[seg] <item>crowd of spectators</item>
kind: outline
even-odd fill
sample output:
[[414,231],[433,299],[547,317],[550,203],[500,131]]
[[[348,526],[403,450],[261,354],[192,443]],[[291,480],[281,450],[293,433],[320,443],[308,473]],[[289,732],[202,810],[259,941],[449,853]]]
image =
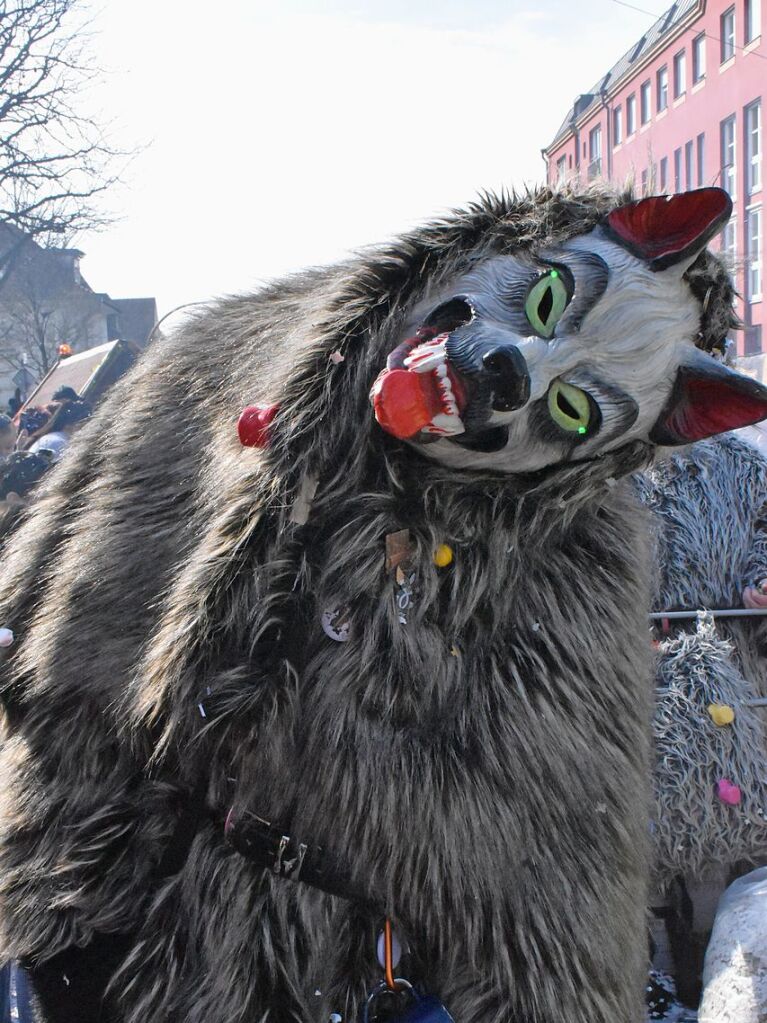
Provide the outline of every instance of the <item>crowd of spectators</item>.
[[18,516],[20,510],[28,504],[32,491],[51,466],[63,456],[73,435],[91,415],[91,406],[70,387],[61,387],[53,396],[51,402],[44,406],[29,406],[21,409],[14,398],[9,405],[8,414],[0,414],[0,521],[3,525],[0,532],[4,532],[8,522]]

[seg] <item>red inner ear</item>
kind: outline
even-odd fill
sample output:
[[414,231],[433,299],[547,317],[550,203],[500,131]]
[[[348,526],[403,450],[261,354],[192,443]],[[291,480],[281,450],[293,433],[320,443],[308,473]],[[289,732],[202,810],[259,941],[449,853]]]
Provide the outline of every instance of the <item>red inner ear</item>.
[[767,390],[755,381],[733,374],[731,379],[696,375],[692,372],[681,370],[679,380],[670,404],[656,425],[651,439],[660,444],[683,444],[753,424],[767,417]]
[[620,244],[639,257],[650,262],[652,269],[662,269],[686,257],[705,245],[730,216],[733,202],[724,190],[717,188],[705,188],[672,196],[655,196],[618,208],[609,214],[606,222],[608,230]]

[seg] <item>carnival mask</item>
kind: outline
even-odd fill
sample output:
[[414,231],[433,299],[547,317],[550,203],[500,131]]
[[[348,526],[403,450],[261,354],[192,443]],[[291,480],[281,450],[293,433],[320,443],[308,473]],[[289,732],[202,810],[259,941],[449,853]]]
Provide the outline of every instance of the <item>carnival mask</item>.
[[370,392],[377,421],[385,431],[416,446],[425,455],[451,467],[515,473],[593,457],[637,439],[665,445],[683,444],[767,418],[767,387],[729,369],[695,346],[703,311],[684,274],[729,218],[733,204],[725,191],[709,188],[670,197],[651,197],[613,210],[598,227],[561,245],[490,257],[418,306]]

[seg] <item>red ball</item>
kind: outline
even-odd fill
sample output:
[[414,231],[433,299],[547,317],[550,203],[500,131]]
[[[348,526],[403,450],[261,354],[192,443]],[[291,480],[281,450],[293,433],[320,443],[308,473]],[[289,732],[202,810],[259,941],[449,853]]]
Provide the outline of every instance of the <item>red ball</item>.
[[241,444],[248,447],[265,448],[269,445],[271,434],[270,426],[279,408],[278,404],[248,406],[242,412],[238,421],[238,434]]

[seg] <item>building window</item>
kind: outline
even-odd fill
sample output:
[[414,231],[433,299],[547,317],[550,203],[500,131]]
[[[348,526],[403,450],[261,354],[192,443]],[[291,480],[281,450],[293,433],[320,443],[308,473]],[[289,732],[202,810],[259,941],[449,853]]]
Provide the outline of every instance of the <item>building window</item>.
[[673,64],[674,70],[674,97],[679,98],[686,93],[686,52],[683,50],[675,55]]
[[693,39],[692,48],[692,67],[693,85],[701,82],[705,77],[706,66],[705,61],[706,50],[705,47],[706,38],[705,33],[701,33]]
[[667,109],[668,103],[668,71],[666,65],[658,70],[656,78],[657,78],[657,112],[659,113]]
[[636,96],[633,94],[626,98],[626,133],[628,137],[636,131]]
[[702,133],[697,136],[697,187],[703,187],[705,183],[705,134]]
[[761,23],[760,0],[745,0],[744,5],[744,40],[746,46],[760,36],[761,32]]
[[674,152],[674,190],[677,194],[682,191],[682,148],[677,148]]
[[762,296],[762,259],[761,242],[762,212],[761,207],[751,208],[746,213],[747,274],[747,297],[750,302],[760,301]]
[[562,155],[556,162],[556,182],[559,186],[564,182],[567,171],[567,157]]
[[735,197],[736,185],[736,120],[734,114],[720,123],[720,145],[721,157],[720,161],[721,171],[721,187],[728,191],[731,197]]
[[721,254],[728,264],[731,269],[733,268],[737,257],[736,234],[736,222],[734,217],[731,217],[721,232]]
[[762,353],[762,325],[752,325],[746,327],[744,331],[744,356],[757,355]]
[[663,194],[668,186],[668,157],[663,157],[660,161],[660,177],[659,184],[660,190]]
[[613,144],[616,146],[622,143],[623,139],[623,114],[622,107],[618,106],[613,113]]
[[735,7],[733,6],[723,13],[720,18],[720,62],[724,63],[734,57],[735,51]]
[[761,104],[758,100],[746,107],[744,116],[745,132],[746,182],[746,194],[750,195],[761,187]]
[[651,84],[649,80],[641,85],[640,92],[640,114],[642,126],[650,121],[651,113]]
[[685,190],[688,191],[692,190],[693,184],[693,141],[691,140],[685,143]]
[[601,174],[601,161],[602,149],[601,145],[602,135],[601,125],[598,125],[589,132],[589,159],[588,176],[589,180],[593,179]]

